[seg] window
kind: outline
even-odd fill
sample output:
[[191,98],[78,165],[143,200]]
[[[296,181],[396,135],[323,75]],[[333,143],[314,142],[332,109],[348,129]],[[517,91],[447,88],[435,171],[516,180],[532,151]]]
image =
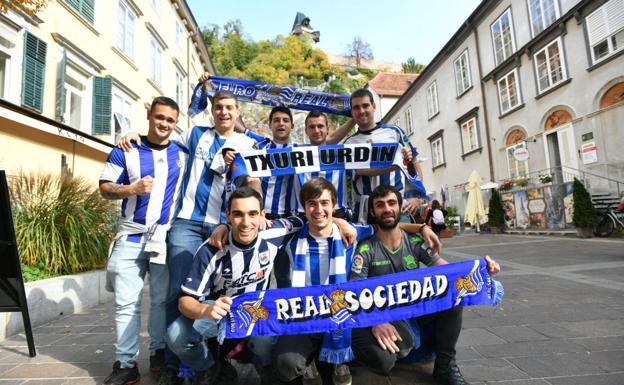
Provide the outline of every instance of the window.
[[119,142],[117,138],[121,138],[126,133],[131,131],[131,123],[132,99],[127,94],[116,88],[114,88],[112,96],[112,110],[115,121],[115,135],[116,139],[115,142]]
[[538,83],[538,88],[540,93],[561,82],[567,78],[567,76],[563,62],[561,38],[557,38],[534,55],[534,60]]
[[150,39],[149,60],[149,77],[156,85],[161,86],[161,70],[163,49],[162,48],[156,39],[152,36]]
[[184,104],[184,77],[180,72],[176,70],[175,89],[175,97],[176,103],[181,107],[179,108],[183,108]]
[[117,38],[116,45],[118,49],[131,59],[134,59],[134,46],[135,24],[136,17],[134,14],[124,2],[120,1],[118,2],[117,17]]
[[9,62],[10,56],[1,51],[0,50],[0,99],[5,99],[8,93],[6,89],[8,85],[8,75],[10,60]]
[[407,131],[406,130],[407,135],[412,135],[414,131],[413,127],[412,116],[412,110],[411,106],[409,106],[406,111],[405,114],[406,121]]
[[472,86],[471,81],[470,70],[468,58],[468,52],[466,49],[454,62],[455,77],[457,96],[461,95],[465,92]]
[[178,45],[178,46],[182,47],[183,46],[184,38],[184,29],[182,23],[178,20],[176,20],[175,27],[175,31],[176,41]]
[[509,178],[514,178],[522,176],[526,176],[528,173],[528,160],[521,161],[517,160],[514,156],[514,151],[518,148],[526,148],[526,142],[522,141],[506,148],[506,151],[508,163]]
[[83,92],[67,83],[66,85],[66,109],[65,111],[66,121],[68,125],[79,130],[81,127]]
[[65,0],[67,4],[69,4],[73,9],[90,23],[94,25],[94,6],[95,0]]
[[479,136],[477,130],[477,121],[475,116],[461,123],[463,153],[466,154],[470,152],[479,148]]
[[559,16],[559,8],[556,0],[528,0],[529,12],[531,24],[532,36],[535,36],[552,24]]
[[511,9],[507,9],[491,26],[491,30],[494,47],[496,65],[500,64],[510,56],[515,50],[515,44],[513,36],[513,30]]
[[22,88],[22,105],[33,109],[42,113],[43,105],[44,84],[47,44],[30,33],[26,32],[25,37]]
[[440,165],[444,163],[445,161],[443,143],[443,139],[441,136],[431,141],[432,166],[435,167]]
[[503,114],[517,106],[521,103],[521,98],[518,80],[518,74],[517,67],[497,81],[499,98],[500,108],[501,114]]
[[586,21],[592,59],[592,63],[598,62],[608,57],[621,50],[624,46],[624,0],[610,0],[595,11],[586,17]]
[[438,102],[437,89],[436,80],[427,88],[427,96],[426,94],[427,104],[428,118],[431,118],[436,115],[439,111]]

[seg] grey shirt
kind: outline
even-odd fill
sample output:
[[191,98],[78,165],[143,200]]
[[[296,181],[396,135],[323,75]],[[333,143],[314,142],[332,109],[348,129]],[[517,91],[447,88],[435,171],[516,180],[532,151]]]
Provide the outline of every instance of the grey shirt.
[[422,238],[416,234],[409,234],[402,230],[402,238],[400,247],[396,250],[389,250],[379,239],[376,235],[358,244],[356,251],[352,259],[350,275],[349,279],[354,280],[361,279],[400,272],[420,268],[420,263],[429,266],[433,265],[439,258],[438,256],[431,256],[423,246],[424,242]]

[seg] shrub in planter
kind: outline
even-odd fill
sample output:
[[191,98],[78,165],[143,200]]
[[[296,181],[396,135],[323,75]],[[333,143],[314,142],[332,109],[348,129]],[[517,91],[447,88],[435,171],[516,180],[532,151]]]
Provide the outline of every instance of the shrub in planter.
[[525,177],[520,177],[515,180],[515,184],[520,187],[525,187],[527,186],[529,182],[529,178]]
[[[502,202],[499,192],[495,190],[493,191],[489,201],[488,220],[488,225],[491,230],[495,229],[502,230],[504,223],[504,214]],[[496,230],[492,231],[495,232]]]
[[499,185],[499,190],[503,191],[507,191],[513,188],[515,181],[512,179],[505,179],[507,180],[503,180]]
[[105,266],[109,246],[113,233],[116,216],[115,204],[100,197],[98,189],[81,178],[74,178],[70,175],[28,174],[21,172],[15,177],[10,179],[10,188],[16,235],[20,256],[23,264],[45,270],[53,275],[62,274],[72,274]]
[[550,174],[540,174],[538,177],[540,183],[545,184],[552,182],[553,178],[554,177]]
[[591,197],[587,190],[585,188],[582,182],[575,178],[573,184],[573,216],[572,221],[576,228],[579,236],[586,237],[590,237],[593,235],[591,231],[596,222],[596,211],[592,204]]

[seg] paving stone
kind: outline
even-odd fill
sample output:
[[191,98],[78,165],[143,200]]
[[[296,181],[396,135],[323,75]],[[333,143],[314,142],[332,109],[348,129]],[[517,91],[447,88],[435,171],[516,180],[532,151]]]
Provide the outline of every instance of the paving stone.
[[485,357],[490,357],[494,358],[501,357],[532,356],[567,353],[585,351],[584,347],[578,345],[566,340],[549,340],[547,341],[541,341],[519,342],[509,343],[492,346],[474,346],[474,349]]
[[494,381],[490,381],[479,383],[473,382],[471,385],[509,385],[552,385],[545,380],[541,379],[522,379],[520,380],[514,380]]
[[502,359],[479,359],[481,360],[465,361],[460,364],[460,369],[464,376],[469,381],[495,381],[515,379],[523,379],[531,377],[523,372],[507,361]]
[[535,331],[531,329],[526,326],[499,326],[495,327],[489,327],[487,330],[509,342],[531,341],[540,340],[547,340],[548,338],[542,334]]
[[24,384],[24,380],[10,380],[0,379],[0,385],[20,385]]
[[624,336],[620,336],[618,337],[608,337],[586,338],[577,338],[570,340],[573,342],[580,345],[584,346],[588,350],[593,352],[609,350],[624,350]]
[[54,342],[54,345],[73,345],[78,343],[84,345],[97,345],[110,344],[111,342],[115,342],[116,338],[114,333],[84,333],[80,334],[74,334],[68,335]]
[[526,326],[548,337],[553,338],[564,338],[580,337],[584,336],[580,333],[566,328],[558,324],[554,323],[543,323],[539,324],[530,324]]
[[591,337],[614,336],[620,336],[624,335],[624,319],[599,319],[601,320],[578,322],[560,322],[559,325],[565,328],[578,333],[584,336]]
[[[33,334],[34,343],[36,347],[49,345],[65,337],[61,334],[39,334],[35,335]],[[0,347],[16,347],[27,346],[27,340],[25,334],[19,334],[11,337],[3,341],[0,345]]]
[[619,371],[624,371],[624,351],[620,350],[621,351],[610,351],[594,352],[587,355],[587,361],[593,363],[608,372]]
[[508,358],[507,360],[526,373],[532,378],[542,378],[547,377],[605,373],[605,371],[597,365],[589,362],[585,353],[575,353],[571,354],[562,354],[534,356]]
[[456,346],[471,346],[492,345],[496,345],[505,344],[506,341],[502,339],[488,331],[484,329],[473,328],[471,329],[463,329],[460,334],[459,340]]
[[623,385],[624,372],[619,373],[615,373],[596,375],[573,376],[569,376],[554,378],[548,378],[548,382],[553,385]]
[[478,359],[485,358],[470,346],[457,346],[456,349],[456,357],[457,361],[470,360]]
[[72,373],[76,371],[76,367],[71,364],[56,362],[58,363],[28,364],[21,364],[3,374],[7,379],[14,379],[53,378],[60,378],[69,377]]

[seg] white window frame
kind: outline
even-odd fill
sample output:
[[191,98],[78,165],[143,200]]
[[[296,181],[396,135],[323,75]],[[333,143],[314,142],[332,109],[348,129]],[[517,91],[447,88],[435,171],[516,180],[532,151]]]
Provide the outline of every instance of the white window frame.
[[440,136],[430,141],[432,161],[432,167],[434,168],[441,165],[445,163],[445,158],[443,142],[443,138],[444,137]]
[[182,22],[178,19],[176,17],[175,26],[175,33],[176,43],[177,43],[179,47],[183,47],[184,39],[184,28]]
[[477,118],[478,117],[474,116],[460,123],[460,127],[462,138],[462,144],[463,154],[469,153],[479,148],[480,148],[480,144],[477,123]]
[[[624,48],[624,11],[624,0],[610,0],[587,16],[585,20],[587,28],[589,44],[589,49],[591,53],[592,65],[602,61],[618,52]],[[595,48],[600,45],[604,45],[606,42],[607,54],[601,57],[596,57]],[[618,43],[617,36],[621,39]]]
[[158,41],[154,36],[150,34],[149,50],[148,63],[149,77],[154,83],[160,87],[162,83],[163,48]]
[[406,124],[406,133],[409,137],[410,136],[414,133],[413,122],[412,107],[410,106],[409,105],[405,112]]
[[184,99],[184,95],[185,87],[184,83],[185,78],[180,71],[176,69],[175,72],[175,100],[181,109],[184,105],[185,107]]
[[[518,69],[514,68],[502,77],[497,81],[499,104],[501,115],[513,109],[522,103],[522,97],[520,88],[519,83],[518,73]],[[516,103],[512,105],[512,86],[515,91],[516,97]],[[510,83],[509,77],[513,75],[514,79],[513,84]],[[505,102],[507,102],[507,108],[505,108]]]
[[[562,42],[562,38],[558,37],[533,55],[533,59],[538,89],[538,93],[540,94],[549,89],[559,84],[567,79],[567,74]],[[553,63],[554,57],[551,57],[548,49],[554,45],[556,45],[558,50],[558,56],[561,73],[561,78],[556,80],[553,76]],[[546,77],[545,77],[548,81],[548,85],[543,88],[540,80],[544,78],[540,76],[540,63],[538,63],[538,56],[542,54],[544,54],[545,62],[544,61]]]
[[[84,117],[86,97],[86,93],[69,83],[65,82],[64,86],[66,91],[65,98],[65,105],[64,118],[65,124],[80,131],[84,124]],[[80,108],[78,122],[73,124],[72,118],[76,118],[71,115],[71,108],[72,94],[80,98],[80,102],[79,106]]]
[[[526,141],[522,141],[506,147],[506,151],[508,172],[509,178],[515,178],[529,175],[529,167],[528,160],[522,161],[517,161],[513,155],[513,152],[518,148],[526,148]],[[524,173],[520,173],[520,168],[521,164],[524,168]],[[512,163],[514,168],[515,172],[512,172]]]
[[4,50],[0,49],[0,54],[4,59],[5,62],[4,67],[4,78],[0,79],[2,86],[0,89],[0,98],[7,100],[9,99],[10,92],[11,74],[12,57],[10,53],[9,53]]
[[428,87],[426,96],[428,117],[430,119],[437,115],[439,112],[438,98],[437,91],[437,81],[433,81]]
[[460,96],[472,87],[472,83],[470,71],[470,67],[468,53],[468,48],[462,52],[462,53],[454,62],[455,79],[457,96]]
[[[534,37],[544,30],[560,17],[560,12],[559,7],[558,0],[527,0],[527,4],[530,21],[530,25],[533,38]],[[544,14],[544,10],[552,8],[554,11],[554,19],[550,20],[546,20]],[[540,19],[535,21],[533,13],[534,9],[538,9]],[[537,31],[534,24],[539,24],[539,28]]]
[[137,17],[129,6],[124,1],[119,0],[117,6],[116,30],[116,39],[115,44],[116,48],[133,61],[135,58],[135,25]]
[[[115,119],[115,114],[121,115],[126,124],[125,131],[123,125],[121,126],[122,132],[119,133],[115,132],[115,135],[120,137],[126,133],[132,130],[131,121],[132,123],[132,109],[134,102],[133,98],[128,95],[117,87],[113,86],[112,93],[111,104],[113,120]],[[113,127],[115,127],[113,121]]]
[[[513,54],[516,50],[512,13],[511,8],[507,8],[490,27],[492,40],[493,44],[495,63],[497,65],[503,62]],[[502,19],[507,18],[509,22],[508,38],[508,42],[505,41],[505,32]],[[500,51],[497,46],[499,42],[494,30],[497,25],[499,27],[501,39],[500,40]],[[503,55],[500,59],[498,54],[499,50]],[[505,48],[509,46],[509,50]]]

